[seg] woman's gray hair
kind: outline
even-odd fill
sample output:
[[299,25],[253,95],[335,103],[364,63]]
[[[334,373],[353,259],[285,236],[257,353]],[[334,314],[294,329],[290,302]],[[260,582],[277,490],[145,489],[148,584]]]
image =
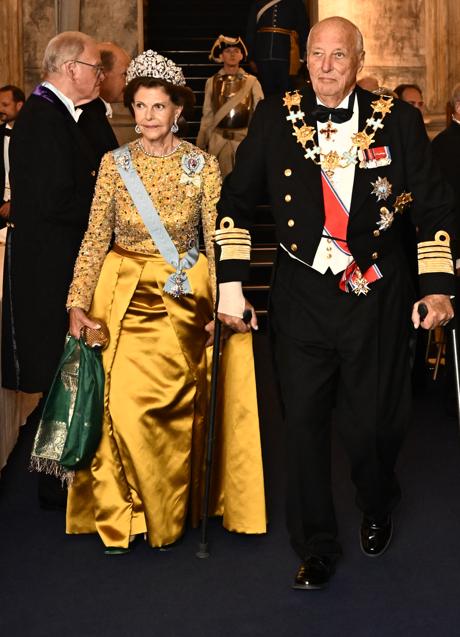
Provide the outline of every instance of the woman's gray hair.
[[45,79],[49,74],[55,73],[59,73],[62,66],[66,61],[78,59],[83,51],[86,45],[94,41],[91,37],[79,31],[67,31],[59,34],[50,40],[45,51],[42,63],[42,75]]

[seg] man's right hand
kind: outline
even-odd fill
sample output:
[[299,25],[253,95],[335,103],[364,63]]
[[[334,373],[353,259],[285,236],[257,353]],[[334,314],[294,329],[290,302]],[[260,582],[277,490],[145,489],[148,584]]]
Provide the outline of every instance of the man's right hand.
[[256,313],[252,305],[245,298],[245,311],[249,310],[251,313],[251,318],[248,322],[244,322],[242,318],[223,313],[218,313],[217,315],[222,324],[230,328],[233,332],[244,333],[249,332],[251,329],[258,330],[258,325]]
[[0,217],[4,219],[8,219],[10,214],[10,203],[11,202],[7,201],[0,206]]
[[97,330],[101,326],[95,321],[89,319],[85,312],[80,308],[74,307],[69,310],[69,332],[72,336],[76,338],[80,338],[82,328],[86,326]]

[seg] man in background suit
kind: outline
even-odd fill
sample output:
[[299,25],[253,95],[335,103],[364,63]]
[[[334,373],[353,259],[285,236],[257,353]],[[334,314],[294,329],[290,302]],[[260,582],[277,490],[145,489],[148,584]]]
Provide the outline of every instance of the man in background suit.
[[[248,277],[250,254],[250,227],[254,221],[256,200],[267,183],[280,246],[272,285],[269,311],[275,359],[286,424],[288,460],[287,522],[291,543],[301,560],[293,585],[297,589],[324,588],[332,575],[341,553],[331,485],[331,406],[337,405],[335,420],[350,459],[352,479],[356,488],[356,501],[362,513],[360,539],[362,551],[371,558],[381,555],[388,547],[393,533],[392,512],[401,495],[394,467],[410,417],[411,392],[410,387],[409,342],[411,330],[419,327],[418,302],[425,303],[428,313],[421,326],[427,329],[447,322],[454,316],[449,296],[455,292],[450,242],[453,231],[453,197],[433,159],[420,112],[400,100],[375,95],[356,87],[356,78],[364,63],[363,38],[356,26],[342,17],[324,19],[312,28],[307,45],[307,57],[312,86],[259,102],[246,137],[239,147],[234,171],[225,179],[218,208],[216,241],[220,248],[217,266],[220,296],[218,317],[236,332],[250,329],[242,320],[245,303],[240,282]],[[401,222],[412,198],[416,205],[411,209],[412,221],[418,228],[418,264],[421,298],[416,302],[401,239]]]
[[124,49],[111,42],[102,42],[97,45],[99,50],[104,71],[104,77],[100,86],[100,96],[82,107],[83,112],[79,119],[78,125],[87,137],[97,155],[99,163],[104,154],[118,147],[118,142],[109,120],[112,118],[112,111],[111,104],[122,103],[124,90],[126,83],[126,71],[130,61],[130,57]]
[[0,88],[0,122],[3,122],[0,126],[0,228],[4,227],[5,223],[9,216],[11,193],[9,179],[9,146],[11,133],[16,119],[25,101],[25,97],[24,93],[20,88],[13,85],[6,85]]
[[[42,65],[43,82],[35,89],[24,105],[16,121],[10,149],[10,178],[12,194],[10,215],[6,247],[2,333],[2,381],[5,388],[30,392],[48,392],[61,355],[68,326],[66,299],[75,261],[88,220],[98,166],[97,156],[77,124],[81,112],[79,105],[97,98],[104,74],[97,43],[85,34],[78,32],[63,32],[48,42]],[[39,498],[43,506],[65,506],[65,494],[44,478],[39,484]]]

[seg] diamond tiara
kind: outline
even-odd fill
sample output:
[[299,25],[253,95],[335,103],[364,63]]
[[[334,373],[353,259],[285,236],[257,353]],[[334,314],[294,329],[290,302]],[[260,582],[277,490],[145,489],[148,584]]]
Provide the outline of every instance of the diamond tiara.
[[126,78],[126,83],[137,77],[149,77],[162,79],[172,84],[177,85],[184,86],[186,82],[181,68],[169,59],[150,49],[145,51],[132,60],[128,66]]

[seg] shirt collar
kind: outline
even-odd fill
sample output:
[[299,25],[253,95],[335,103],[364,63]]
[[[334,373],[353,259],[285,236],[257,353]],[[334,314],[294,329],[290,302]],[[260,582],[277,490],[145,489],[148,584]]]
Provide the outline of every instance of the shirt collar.
[[65,95],[51,83],[49,81],[45,81],[41,84],[53,92],[64,104],[75,121],[77,123],[80,116],[83,111],[79,108],[75,106],[71,99]]
[[[345,97],[340,104],[338,104],[336,108],[348,108],[348,101],[350,96],[354,89],[354,87]],[[316,100],[317,104],[320,104],[327,107],[327,105],[322,102],[319,98],[320,97],[316,96]]]
[[113,110],[111,104],[103,99],[101,96],[100,98],[104,104],[104,105],[106,109],[106,117],[111,118],[112,118],[113,114]]

